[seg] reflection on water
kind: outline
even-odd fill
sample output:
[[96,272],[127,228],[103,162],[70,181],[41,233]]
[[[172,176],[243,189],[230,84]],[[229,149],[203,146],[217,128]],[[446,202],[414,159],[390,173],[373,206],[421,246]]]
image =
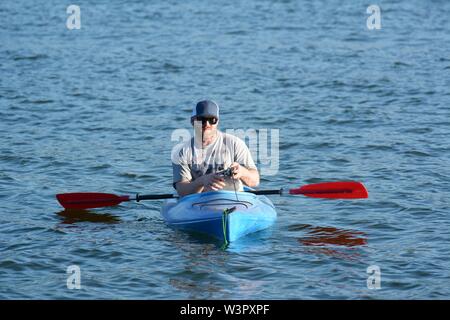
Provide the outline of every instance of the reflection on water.
[[310,227],[306,236],[301,238],[299,238],[299,242],[307,246],[323,246],[330,245],[345,246],[349,247],[365,245],[367,244],[367,240],[363,232],[348,230],[340,229],[332,227]]
[[61,223],[66,224],[72,224],[80,222],[106,223],[112,224],[115,223],[119,223],[120,219],[116,216],[106,213],[99,214],[88,210],[67,209],[57,213],[62,219]]
[[327,227],[313,226],[305,224],[300,225],[293,225],[288,228],[289,231],[307,231],[304,236],[297,238],[297,241],[303,245],[308,252],[326,254],[335,257],[352,260],[360,256],[358,253],[350,250],[362,246],[367,245],[367,240],[365,232],[351,230],[341,229],[333,227]]
[[214,296],[223,291],[223,287],[216,285],[212,281],[206,284],[205,281],[197,281],[183,278],[177,279],[171,278],[168,283],[174,288],[178,290],[186,292],[188,299],[196,300],[199,299],[209,299]]
[[232,242],[227,242],[218,239],[208,234],[195,231],[192,230],[178,229],[174,227],[169,227],[176,232],[173,232],[171,240],[176,247],[185,246],[188,248],[182,251],[188,250],[193,244],[204,245],[209,249],[215,252],[220,251],[237,253],[257,250],[257,246],[264,246],[267,240],[272,236],[273,228],[269,228],[248,234]]
[[[174,231],[168,238],[170,245],[178,249],[180,254],[180,261],[183,261],[183,266],[178,273],[173,275],[169,278],[168,283],[174,289],[185,293],[188,299],[210,299],[214,297],[229,299],[233,297],[228,289],[224,288],[220,283],[233,283],[233,293],[245,297],[253,297],[264,290],[265,281],[254,279],[249,280],[246,276],[223,271],[234,267],[241,272],[246,269],[251,275],[254,268],[253,264],[245,265],[238,263],[230,264],[228,263],[237,257],[253,254],[259,256],[260,252],[267,252],[267,245],[268,239],[272,233],[271,228],[250,234],[230,243],[225,243],[206,234],[172,228]],[[261,270],[257,270],[256,278],[261,276]]]

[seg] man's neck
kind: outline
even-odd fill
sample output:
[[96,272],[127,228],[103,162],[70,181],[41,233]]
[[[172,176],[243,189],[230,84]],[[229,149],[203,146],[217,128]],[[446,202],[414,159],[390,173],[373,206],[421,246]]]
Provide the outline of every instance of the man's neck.
[[217,130],[214,135],[212,135],[209,137],[203,137],[202,142],[202,147],[206,147],[213,143],[214,143],[217,138],[218,134]]

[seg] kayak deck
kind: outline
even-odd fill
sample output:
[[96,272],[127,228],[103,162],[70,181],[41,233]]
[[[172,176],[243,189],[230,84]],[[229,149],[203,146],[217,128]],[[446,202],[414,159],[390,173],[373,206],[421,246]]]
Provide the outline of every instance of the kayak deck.
[[[258,196],[247,192],[220,191],[216,192],[209,192],[190,195],[177,199],[166,200],[161,210],[164,220],[171,226],[183,229],[207,234],[225,242],[230,242],[248,234],[268,228],[276,221],[277,214],[271,201],[266,196]],[[228,210],[232,212],[227,213]]]

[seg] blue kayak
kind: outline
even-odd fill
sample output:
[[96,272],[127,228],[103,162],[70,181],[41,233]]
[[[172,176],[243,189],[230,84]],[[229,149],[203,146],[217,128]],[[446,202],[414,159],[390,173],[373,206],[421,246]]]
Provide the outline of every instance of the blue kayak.
[[161,212],[164,220],[171,226],[183,229],[207,234],[225,242],[230,242],[248,234],[262,230],[267,228],[274,224],[277,214],[273,204],[267,197],[246,192],[222,191],[193,194],[176,199],[166,200],[162,207]]

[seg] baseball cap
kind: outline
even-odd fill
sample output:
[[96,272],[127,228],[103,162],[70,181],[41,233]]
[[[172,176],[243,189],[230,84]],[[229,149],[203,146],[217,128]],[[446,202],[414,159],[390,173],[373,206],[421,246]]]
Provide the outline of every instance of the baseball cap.
[[191,118],[196,117],[214,117],[218,119],[219,119],[219,107],[217,103],[211,100],[204,100],[197,103],[193,110]]

